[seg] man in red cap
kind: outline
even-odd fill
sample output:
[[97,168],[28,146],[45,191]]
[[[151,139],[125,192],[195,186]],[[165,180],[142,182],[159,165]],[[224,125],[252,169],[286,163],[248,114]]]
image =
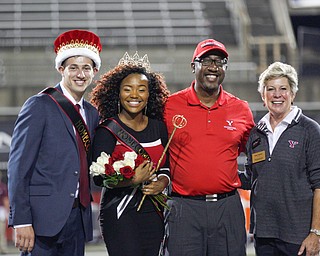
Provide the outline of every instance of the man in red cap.
[[88,160],[93,132],[98,123],[98,114],[96,109],[84,99],[83,95],[101,66],[100,52],[102,48],[99,37],[90,31],[82,30],[72,30],[59,35],[54,44],[54,49],[56,53],[55,67],[61,75],[61,81],[54,87],[48,88],[38,94],[31,97],[24,104],[20,112],[14,128],[8,165],[8,188],[10,204],[9,225],[15,228],[15,246],[19,248],[23,256],[31,252],[32,256],[54,256],[58,255],[73,256],[79,256],[84,255],[85,242],[92,240],[92,222],[91,199],[89,183]]
[[242,185],[238,175],[237,156],[243,151],[250,131],[254,124],[252,114],[247,102],[241,100],[225,91],[221,84],[225,77],[228,59],[228,52],[223,44],[213,39],[207,39],[198,44],[192,57],[191,68],[196,77],[190,87],[171,95],[166,103],[165,118],[170,136],[174,129],[173,121],[177,115],[183,115],[187,123],[185,127],[176,130],[169,147],[170,159],[170,170],[172,178],[171,210],[168,217],[169,231],[168,251],[170,255],[179,256],[185,255],[200,256],[222,255],[227,256],[241,256],[246,255],[246,236],[244,212],[237,189]]

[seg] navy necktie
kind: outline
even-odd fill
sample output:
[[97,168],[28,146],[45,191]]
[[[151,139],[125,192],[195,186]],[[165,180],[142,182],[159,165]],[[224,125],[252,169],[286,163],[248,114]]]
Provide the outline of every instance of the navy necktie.
[[[89,183],[88,170],[87,155],[81,138],[79,133],[76,130],[76,136],[79,154],[80,160],[80,169],[79,190],[79,197],[81,205],[85,207],[86,209],[90,203],[90,194]],[[79,113],[80,113],[80,106],[81,105],[77,104],[75,106]]]

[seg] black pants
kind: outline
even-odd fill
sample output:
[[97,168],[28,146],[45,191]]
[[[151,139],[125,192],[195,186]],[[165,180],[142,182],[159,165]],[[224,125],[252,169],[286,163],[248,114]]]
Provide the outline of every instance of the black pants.
[[[273,238],[259,238],[255,236],[255,245],[256,255],[259,256],[288,256],[297,255],[300,247],[301,245],[294,244],[285,242],[281,240]],[[304,253],[301,255],[305,255],[305,251]]]

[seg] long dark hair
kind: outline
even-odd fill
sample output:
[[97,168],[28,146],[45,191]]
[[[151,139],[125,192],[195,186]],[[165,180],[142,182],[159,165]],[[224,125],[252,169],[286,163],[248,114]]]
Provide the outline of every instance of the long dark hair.
[[143,74],[148,78],[149,95],[146,115],[151,118],[161,120],[163,120],[164,106],[169,94],[163,75],[155,72],[146,72],[146,68],[130,64],[118,65],[111,70],[102,75],[100,79],[96,82],[96,86],[91,93],[91,102],[98,110],[100,114],[101,120],[103,120],[109,117],[114,117],[119,113],[118,106],[120,89],[120,85],[123,79],[129,75],[135,73]]

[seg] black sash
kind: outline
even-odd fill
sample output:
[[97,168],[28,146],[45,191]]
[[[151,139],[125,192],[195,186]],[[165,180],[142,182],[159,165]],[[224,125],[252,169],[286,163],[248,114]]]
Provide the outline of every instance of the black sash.
[[76,130],[80,136],[86,152],[88,155],[89,149],[90,151],[91,142],[89,133],[88,128],[83,119],[80,113],[78,112],[73,103],[58,90],[57,89],[52,87],[48,87],[39,93],[44,93],[48,95],[65,113],[69,118],[73,124]]
[[115,120],[112,118],[108,118],[104,123],[106,124],[104,125],[99,125],[109,130],[122,144],[131,149],[138,154],[149,160],[152,160],[147,152],[142,146],[132,135],[122,128],[120,124]]
[[[125,130],[122,127],[117,121],[112,118],[108,118],[104,123],[106,125],[99,125],[102,127],[110,131],[121,144],[146,158],[146,159],[151,160],[150,156],[147,152],[137,140],[130,134]],[[136,203],[135,201],[135,206],[137,206],[142,197],[141,193],[136,194],[136,191],[133,192],[133,188],[127,189],[122,188],[120,194],[114,194],[114,196],[104,207],[105,210],[112,205],[118,203],[122,205],[121,212],[125,209],[127,205],[132,199],[127,197],[129,197],[130,193],[134,193],[135,197]],[[115,191],[111,190],[111,193],[115,193]],[[119,211],[117,208],[117,212]]]
[[[117,121],[112,118],[108,118],[105,122],[105,126],[100,124],[100,126],[108,130],[116,137],[118,141],[128,148],[132,149],[136,153],[141,155],[145,158],[151,161],[151,159],[149,155],[145,149],[142,146],[132,135],[122,128],[122,127]],[[127,191],[122,191],[121,196],[119,197],[115,196],[110,202],[109,201],[105,207],[104,206],[105,209],[111,205],[120,201],[121,200],[123,200],[123,196],[128,197],[129,195]],[[140,192],[136,198],[136,201],[137,199],[135,206],[138,206],[138,204],[142,198],[142,194]],[[157,213],[159,214],[162,219],[163,217],[162,213],[159,208],[155,208]],[[125,205],[122,211],[123,211],[126,206],[126,203]],[[152,200],[153,204],[155,204],[156,203]],[[130,191],[132,191],[131,188]],[[131,200],[130,198],[129,201]]]

